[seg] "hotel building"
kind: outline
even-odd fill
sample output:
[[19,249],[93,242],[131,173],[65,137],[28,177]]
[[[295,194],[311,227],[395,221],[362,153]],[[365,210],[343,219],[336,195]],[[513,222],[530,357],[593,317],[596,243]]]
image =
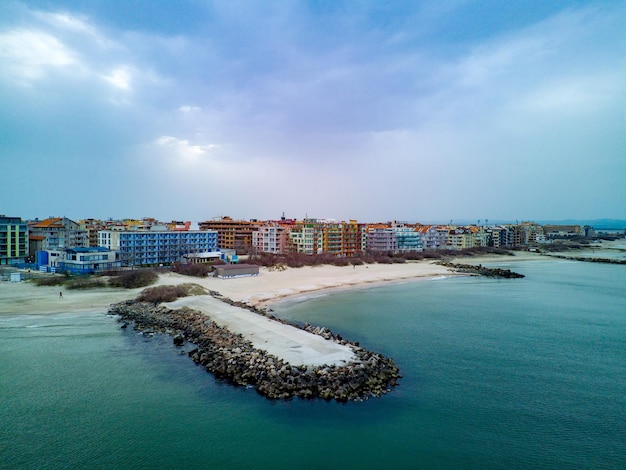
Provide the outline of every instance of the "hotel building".
[[99,246],[119,252],[119,258],[123,266],[149,266],[179,262],[187,255],[195,255],[205,253],[218,252],[218,236],[216,231],[208,230],[173,231],[165,230],[133,231],[125,231],[105,230],[98,233]]

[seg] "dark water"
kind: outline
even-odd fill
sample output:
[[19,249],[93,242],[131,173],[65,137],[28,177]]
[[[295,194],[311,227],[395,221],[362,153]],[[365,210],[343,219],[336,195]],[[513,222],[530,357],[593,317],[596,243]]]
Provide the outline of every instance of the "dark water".
[[269,402],[248,389],[234,388],[219,382],[177,353],[168,338],[143,338],[102,314],[0,317],[0,468],[381,468],[626,468],[626,266],[552,260],[514,263],[508,266],[528,276],[520,280],[493,280],[482,278],[459,278],[425,281],[340,293],[276,308],[276,314],[293,320],[324,325],[368,348],[394,357],[404,376],[399,387],[386,396],[361,403],[339,404],[320,401]]

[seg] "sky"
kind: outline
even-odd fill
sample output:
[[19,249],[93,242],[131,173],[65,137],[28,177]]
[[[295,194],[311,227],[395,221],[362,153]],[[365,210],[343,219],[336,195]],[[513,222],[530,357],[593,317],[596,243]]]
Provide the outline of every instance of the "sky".
[[0,1],[0,213],[26,219],[65,216],[74,219],[155,217],[159,219],[200,221],[226,215],[237,219],[320,218],[367,221],[540,220],[578,218],[626,218],[626,1],[611,1],[324,1],[84,0],[24,1]]

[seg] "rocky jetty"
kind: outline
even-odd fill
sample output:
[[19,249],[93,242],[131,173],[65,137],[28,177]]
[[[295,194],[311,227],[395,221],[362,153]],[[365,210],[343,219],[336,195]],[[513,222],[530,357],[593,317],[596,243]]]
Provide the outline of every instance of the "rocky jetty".
[[598,263],[615,264],[626,264],[626,259],[623,260],[619,259],[608,258],[594,257],[579,257],[564,255],[546,253],[545,256],[562,259],[575,261],[588,262]]
[[[133,324],[136,330],[154,333],[167,333],[175,338],[175,344],[180,345],[182,338],[196,346],[188,354],[194,361],[219,378],[239,386],[253,386],[258,393],[270,399],[287,399],[298,397],[311,399],[318,398],[342,402],[362,400],[383,395],[398,384],[399,370],[391,358],[365,350],[356,343],[350,343],[326,328],[303,325],[306,331],[350,346],[357,359],[345,365],[295,366],[254,346],[240,334],[235,334],[211,320],[209,316],[185,307],[175,310],[145,302],[127,301],[111,305],[109,314],[117,315],[120,322]],[[266,312],[237,302],[228,302],[267,316]],[[220,299],[219,293],[211,293]]]
[[522,274],[514,272],[508,269],[492,268],[485,267],[481,265],[462,264],[447,262],[439,262],[438,264],[454,269],[456,272],[463,273],[474,274],[488,277],[505,278],[523,278],[526,277]]

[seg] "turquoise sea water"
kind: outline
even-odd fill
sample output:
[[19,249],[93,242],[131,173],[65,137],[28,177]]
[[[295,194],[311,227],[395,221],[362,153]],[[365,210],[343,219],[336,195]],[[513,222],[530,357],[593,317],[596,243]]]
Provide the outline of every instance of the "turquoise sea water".
[[403,372],[402,384],[384,397],[361,403],[340,404],[321,401],[267,401],[250,389],[236,388],[217,381],[175,350],[169,338],[146,338],[124,329],[103,313],[0,317],[0,468],[381,468],[626,468],[626,266],[551,260],[499,264],[527,275],[523,280],[496,280],[472,277],[431,280],[334,293],[305,301],[275,306],[275,314],[291,320],[323,325],[373,350],[392,356]]

